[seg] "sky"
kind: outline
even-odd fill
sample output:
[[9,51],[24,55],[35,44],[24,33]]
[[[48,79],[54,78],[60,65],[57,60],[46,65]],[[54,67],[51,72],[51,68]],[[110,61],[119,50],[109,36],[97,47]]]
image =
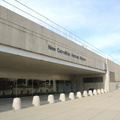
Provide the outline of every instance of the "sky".
[[[105,56],[111,56],[119,61],[120,61],[120,0],[17,0],[24,4],[28,6],[34,10],[38,12],[44,16],[58,24],[69,31],[81,38],[81,42],[83,40],[91,44],[107,55]],[[7,1],[14,5],[18,6],[22,9],[24,7],[19,5],[18,3],[13,0],[5,0]],[[1,4],[6,7],[10,9],[10,6],[1,0]],[[16,11],[14,8],[13,11],[15,10]]]

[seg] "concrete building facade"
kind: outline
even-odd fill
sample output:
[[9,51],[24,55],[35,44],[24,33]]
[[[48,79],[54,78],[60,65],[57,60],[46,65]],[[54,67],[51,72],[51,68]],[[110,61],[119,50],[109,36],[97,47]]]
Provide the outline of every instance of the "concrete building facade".
[[65,92],[69,92],[73,91],[73,92],[86,90],[93,89],[100,89],[102,88],[107,90],[111,90],[118,89],[120,80],[119,76],[120,66],[116,64],[108,59],[104,58],[82,46],[81,46],[42,26],[31,21],[26,18],[15,13],[1,6],[0,7],[0,94],[2,97],[11,96],[20,96],[38,94],[58,93]]

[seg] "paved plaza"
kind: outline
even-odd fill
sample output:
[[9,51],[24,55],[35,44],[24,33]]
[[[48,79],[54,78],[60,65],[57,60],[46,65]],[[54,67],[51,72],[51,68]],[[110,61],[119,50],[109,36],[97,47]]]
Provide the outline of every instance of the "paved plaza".
[[[98,95],[94,96],[86,97],[78,99],[72,100],[68,100],[64,102],[61,102],[57,101],[56,103],[52,104],[47,104],[47,102],[38,107],[30,106],[30,100],[28,99],[33,99],[31,98],[27,98],[28,100],[28,104],[26,100],[26,107],[23,108],[23,109],[15,111],[16,110],[2,111],[0,113],[0,120],[120,120],[120,90],[116,90],[118,91],[115,91]],[[7,105],[4,104],[4,105],[0,106],[0,108],[2,107],[6,109]],[[56,96],[56,99],[60,97]],[[0,102],[2,102],[3,101],[1,99]],[[3,102],[3,103],[7,102],[5,101]],[[1,103],[0,103],[0,105],[3,104]],[[25,101],[24,99],[23,103]],[[45,99],[45,96],[44,97]]]

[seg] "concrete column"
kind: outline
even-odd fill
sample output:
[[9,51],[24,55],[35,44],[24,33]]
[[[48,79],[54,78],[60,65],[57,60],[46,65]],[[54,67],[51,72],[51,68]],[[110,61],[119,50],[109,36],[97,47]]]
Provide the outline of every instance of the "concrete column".
[[57,92],[56,84],[56,80],[53,80],[53,91],[56,92]]
[[106,65],[107,69],[106,74],[105,73],[104,80],[104,86],[105,84],[104,89],[106,89],[108,91],[109,91],[110,81],[110,77],[109,73],[108,62],[106,58],[106,63],[107,67]]
[[83,78],[81,76],[77,75],[76,80],[77,78],[77,85],[78,91],[80,91],[84,89],[83,82]]

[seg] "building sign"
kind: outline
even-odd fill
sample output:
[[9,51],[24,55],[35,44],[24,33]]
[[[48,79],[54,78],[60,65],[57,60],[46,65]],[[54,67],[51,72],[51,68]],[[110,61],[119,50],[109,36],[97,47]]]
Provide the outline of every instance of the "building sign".
[[76,55],[65,50],[66,51],[59,49],[61,48],[56,48],[50,45],[48,45],[48,49],[52,50],[53,51],[57,51],[57,52],[65,55],[70,56],[74,58],[79,59],[83,61],[86,61],[86,59],[81,56]]

